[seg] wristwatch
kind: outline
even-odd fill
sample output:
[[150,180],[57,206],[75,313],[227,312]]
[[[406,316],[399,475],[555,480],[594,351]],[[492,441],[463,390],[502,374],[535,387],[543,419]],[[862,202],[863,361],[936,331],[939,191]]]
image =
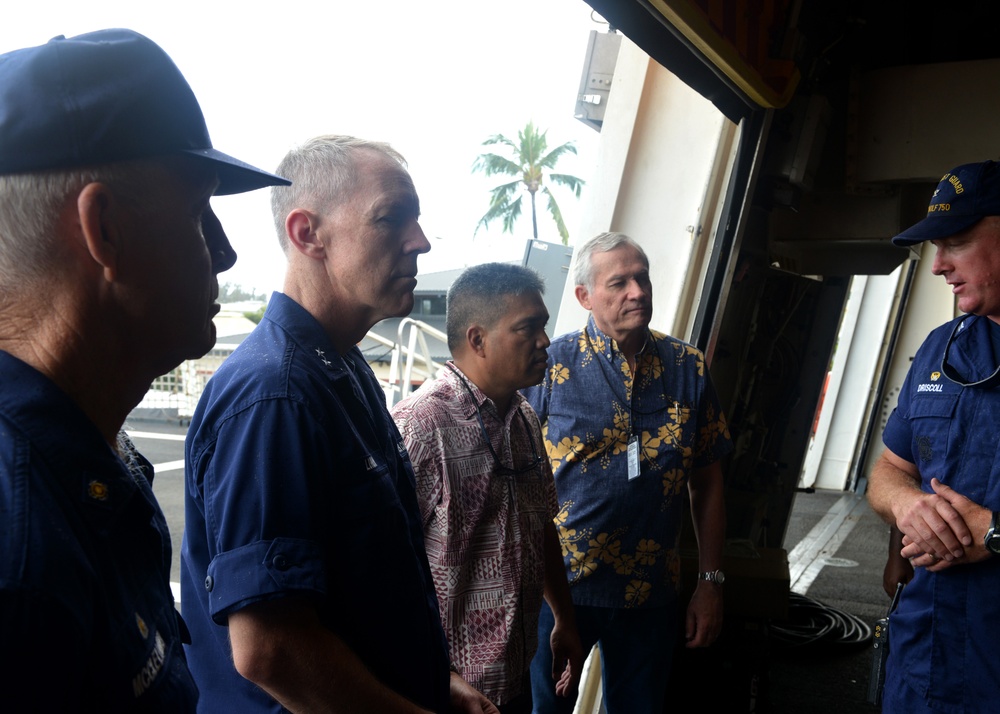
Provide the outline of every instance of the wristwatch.
[[984,539],[984,546],[991,552],[1000,555],[1000,511],[993,511],[991,524],[986,533]]
[[[719,585],[723,585],[725,580],[725,573],[721,570],[718,569],[713,571],[707,571],[699,573],[698,579],[714,583]],[[999,549],[1000,547],[1000,532],[997,533],[997,543]]]

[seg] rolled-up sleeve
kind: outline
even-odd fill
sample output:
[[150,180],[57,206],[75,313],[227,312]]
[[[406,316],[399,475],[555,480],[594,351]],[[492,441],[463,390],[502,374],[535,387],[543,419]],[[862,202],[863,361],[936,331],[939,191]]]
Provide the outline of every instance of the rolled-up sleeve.
[[252,602],[265,599],[291,591],[307,594],[311,592],[319,596],[326,592],[327,586],[322,550],[318,543],[297,539],[277,538],[270,541],[260,541],[219,554],[209,564],[205,585],[209,593],[210,613],[216,624],[224,625],[229,614],[239,610]]

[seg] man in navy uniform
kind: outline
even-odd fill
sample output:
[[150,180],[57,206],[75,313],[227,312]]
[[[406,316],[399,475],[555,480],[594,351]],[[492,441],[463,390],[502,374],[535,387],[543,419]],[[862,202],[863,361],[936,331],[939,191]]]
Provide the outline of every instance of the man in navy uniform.
[[197,691],[185,661],[169,578],[171,548],[165,520],[151,490],[152,468],[120,433],[126,416],[142,398],[153,379],[213,347],[218,273],[231,267],[237,258],[208,202],[212,196],[288,182],[214,150],[197,99],[171,59],[149,39],[128,30],[104,30],[0,55],[0,524],[0,687],[4,711],[194,712]]
[[911,714],[934,711],[979,712],[990,703],[1000,702],[1000,665],[994,646],[1000,634],[997,599],[1000,582],[1000,456],[997,426],[1000,421],[1000,243],[1000,162],[963,164],[943,176],[931,200],[926,218],[892,239],[896,245],[907,246],[930,240],[936,249],[932,271],[948,281],[962,315],[931,332],[916,353],[882,437],[886,447],[869,477],[868,498],[874,510],[903,533],[902,556],[910,558],[915,570],[889,623],[891,641],[882,711]]
[[277,170],[294,184],[272,190],[272,207],[278,239],[288,261],[283,291],[273,294],[260,323],[210,380],[193,417],[186,445],[186,523],[182,556],[182,604],[195,641],[188,650],[205,713],[305,711],[403,713],[457,711],[496,714],[494,706],[450,669],[418,512],[413,472],[401,437],[386,408],[384,392],[357,346],[377,320],[411,311],[418,256],[431,248],[420,226],[418,194],[399,154],[388,145],[344,136],[320,136],[290,151]]

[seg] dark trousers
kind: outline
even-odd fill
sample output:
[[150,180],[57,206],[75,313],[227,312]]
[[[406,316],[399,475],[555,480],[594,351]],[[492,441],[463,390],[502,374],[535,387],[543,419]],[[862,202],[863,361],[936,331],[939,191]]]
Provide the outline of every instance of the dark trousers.
[[[662,608],[634,609],[619,609],[582,606],[574,607],[579,636],[586,653],[597,643],[600,649],[603,690],[607,714],[662,714],[667,684],[678,626],[676,605]],[[577,696],[577,691],[566,698],[555,695],[555,684],[551,674],[552,660],[551,649],[548,645],[554,621],[551,609],[543,602],[539,620],[539,646],[531,665],[531,683],[535,714],[572,714]]]
[[[910,687],[903,678],[902,674],[895,671],[895,665],[890,648],[890,654],[887,661],[886,678],[881,711],[885,714],[933,714],[932,710],[922,696]],[[982,704],[989,708],[986,702]]]
[[498,706],[500,714],[531,714],[532,710],[532,698],[530,689],[525,691],[510,701]]

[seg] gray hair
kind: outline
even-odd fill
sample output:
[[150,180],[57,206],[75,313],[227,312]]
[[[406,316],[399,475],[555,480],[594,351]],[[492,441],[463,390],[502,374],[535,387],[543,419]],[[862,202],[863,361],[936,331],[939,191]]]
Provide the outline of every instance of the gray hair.
[[588,291],[592,291],[594,287],[594,274],[592,258],[595,252],[607,252],[624,244],[633,247],[639,254],[648,271],[649,261],[644,249],[633,239],[624,233],[614,232],[604,232],[588,240],[576,250],[573,272],[574,284],[586,287]]
[[466,331],[471,324],[479,324],[488,329],[492,328],[502,317],[507,307],[505,298],[535,291],[540,295],[544,294],[544,282],[534,270],[515,264],[494,262],[474,266],[467,269],[455,280],[448,291],[446,314],[448,347],[454,353],[464,343]]
[[297,208],[320,212],[344,199],[357,183],[356,153],[364,150],[377,152],[405,167],[406,163],[404,157],[386,143],[365,140],[343,135],[321,135],[313,138],[288,152],[276,169],[279,175],[292,181],[292,186],[273,186],[271,192],[271,205],[274,224],[281,249],[287,253],[289,244],[285,229],[285,222],[289,213]]
[[58,235],[60,215],[66,203],[89,183],[102,183],[108,185],[122,201],[141,208],[154,202],[158,194],[154,169],[159,162],[150,158],[75,169],[0,175],[0,290],[8,294],[25,290],[58,273],[59,260],[64,250]]

